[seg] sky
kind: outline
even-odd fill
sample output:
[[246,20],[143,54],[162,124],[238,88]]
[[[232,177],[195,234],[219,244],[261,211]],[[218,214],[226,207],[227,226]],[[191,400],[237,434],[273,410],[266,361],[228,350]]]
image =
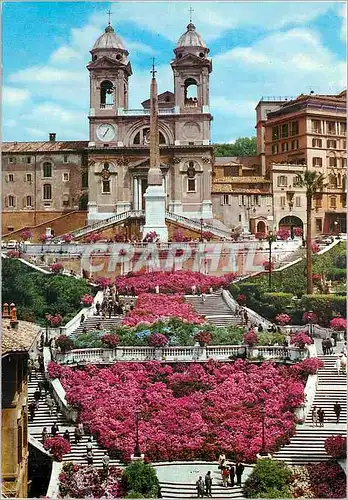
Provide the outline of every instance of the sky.
[[153,56],[156,62],[159,91],[173,90],[173,78],[170,63],[173,57],[173,49],[189,21],[189,8],[193,8],[192,17],[197,30],[210,49],[214,69],[210,76],[210,106],[214,119],[212,123],[212,142],[233,142],[239,137],[255,135],[255,107],[262,96],[294,96],[312,91],[316,93],[335,93],[346,87],[346,2],[245,2],[186,2],[182,1],[162,2],[4,2],[2,9],[2,48],[3,70],[2,105],[2,141],[42,141],[47,139],[49,132],[56,132],[58,140],[88,140],[89,74],[86,66],[90,60],[90,50],[107,25],[109,8],[112,13],[111,24],[124,41],[133,69],[129,88],[130,108],[141,108],[141,102],[149,97],[150,71]]

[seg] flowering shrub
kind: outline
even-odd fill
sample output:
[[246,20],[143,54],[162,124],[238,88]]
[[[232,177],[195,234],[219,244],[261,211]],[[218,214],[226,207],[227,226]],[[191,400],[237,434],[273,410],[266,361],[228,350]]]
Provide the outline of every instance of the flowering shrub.
[[245,344],[251,347],[256,344],[257,344],[258,340],[257,334],[256,334],[254,330],[250,330],[244,334],[244,338],[243,339]]
[[347,440],[346,436],[340,435],[331,436],[326,439],[324,444],[326,452],[335,459],[345,459],[347,455]]
[[324,362],[318,358],[306,358],[306,359],[295,364],[291,367],[294,370],[302,377],[306,377],[309,375],[314,375],[317,371],[319,369],[324,367]]
[[307,464],[306,468],[307,468],[309,475],[310,486],[313,492],[314,498],[346,498],[346,477],[345,472],[336,462],[323,462],[321,463],[315,463]]
[[300,227],[295,227],[294,226],[293,231],[294,236],[298,237],[302,237],[303,235],[303,229]]
[[334,329],[336,331],[345,331],[347,327],[345,318],[337,317],[335,318],[333,318],[330,322],[330,328]]
[[52,455],[54,460],[59,462],[62,461],[63,456],[71,451],[70,443],[67,440],[60,436],[56,436],[56,437],[49,438],[45,440],[44,446]]
[[84,239],[85,243],[95,243],[101,240],[102,238],[102,234],[100,233],[90,233],[92,234],[88,234]]
[[202,235],[203,240],[209,241],[213,239],[214,237],[213,233],[209,231],[204,231],[203,230]]
[[302,322],[306,324],[308,323],[311,324],[317,324],[318,322],[318,318],[317,314],[311,311],[307,312],[304,312],[302,316]]
[[273,262],[268,261],[264,261],[263,264],[263,268],[264,266],[265,271],[274,270],[275,266],[275,263]]
[[42,243],[45,243],[47,241],[48,237],[44,232],[43,235],[42,233],[39,237],[39,241]]
[[183,230],[176,228],[173,233],[172,240],[172,241],[177,242],[184,242],[186,239]]
[[[264,363],[260,366],[238,359],[234,364],[210,361],[202,365],[197,363],[170,365],[165,365],[159,362],[135,363],[117,363],[106,368],[88,365],[82,370],[75,370],[66,366],[62,367],[60,380],[66,392],[67,403],[79,409],[79,418],[108,450],[119,453],[122,460],[128,461],[134,449],[135,439],[134,412],[140,409],[139,430],[140,447],[147,460],[192,460],[197,459],[214,460],[222,450],[226,454],[240,455],[242,461],[254,461],[262,445],[262,415],[259,397],[263,399],[267,423],[265,437],[267,448],[272,452],[287,441],[294,432],[294,409],[304,401],[304,384],[283,367],[278,367],[270,363]],[[186,390],[184,396],[176,392],[178,388]]]
[[19,258],[20,256],[20,252],[17,250],[10,250],[7,252],[7,256],[10,258]]
[[290,236],[290,230],[288,229],[279,229],[276,233],[277,239],[282,240],[288,240]]
[[59,314],[57,313],[53,315],[49,314],[46,314],[46,318],[52,327],[59,327],[62,322],[62,316]]
[[104,289],[112,285],[112,281],[111,278],[101,277],[97,277],[93,279],[93,281],[94,283],[100,286],[101,289]]
[[147,243],[157,242],[159,238],[158,234],[154,231],[147,233],[143,239],[143,242],[149,242]]
[[148,336],[148,341],[149,345],[156,347],[162,347],[168,344],[168,338],[164,335],[160,333],[154,333]]
[[81,298],[81,303],[85,306],[91,306],[93,304],[94,298],[94,297],[88,294],[84,294]]
[[124,242],[125,240],[125,236],[121,233],[117,233],[116,235],[115,233],[114,240],[116,242]]
[[57,337],[55,341],[58,348],[59,347],[62,350],[60,351],[64,353],[74,348],[74,343],[68,336],[64,335],[61,335]]
[[197,343],[198,341],[200,345],[206,345],[212,342],[212,334],[208,331],[201,331],[196,334],[195,333],[194,339]]
[[305,333],[307,332],[300,331],[291,335],[290,338],[291,345],[293,345],[302,349],[304,349],[305,345],[309,345],[312,344],[312,339]]
[[185,303],[183,296],[175,295],[169,296],[161,294],[148,294],[144,293],[139,295],[134,309],[128,313],[122,322],[123,325],[131,326],[135,326],[141,323],[152,323],[161,318],[178,317],[185,321],[197,324],[200,324],[204,322],[203,318],[195,313],[191,304]]
[[21,231],[21,236],[24,241],[30,240],[32,236],[32,232],[28,229]]
[[291,466],[292,475],[291,480],[289,486],[290,494],[291,498],[314,498],[314,494],[311,488],[310,482],[310,478],[308,470],[306,466]]
[[264,232],[256,232],[255,234],[255,238],[261,241],[265,240],[267,236],[268,235]]
[[47,366],[48,374],[51,379],[59,378],[61,376],[63,368],[58,364],[54,362],[50,361]]
[[322,275],[320,274],[312,274],[312,277],[313,281],[317,283],[321,281],[322,279]]
[[50,266],[50,269],[53,274],[57,274],[61,273],[64,269],[64,267],[62,263],[58,262],[59,263],[55,263]]
[[239,294],[236,299],[238,303],[238,304],[243,305],[245,305],[247,300],[247,298],[245,294]]
[[120,256],[122,257],[127,255],[127,251],[123,248],[119,250],[119,256]]
[[107,477],[103,470],[93,467],[76,464],[68,462],[63,465],[62,472],[58,475],[59,483],[59,492],[62,497],[73,498],[120,498],[124,496],[123,477],[123,473],[122,469],[111,466],[108,471]]
[[176,271],[172,272],[158,271],[147,273],[142,272],[134,273],[128,273],[128,275],[116,278],[115,283],[120,293],[124,295],[126,288],[134,287],[136,294],[153,291],[158,284],[161,293],[192,293],[191,287],[194,285],[200,288],[202,292],[207,293],[211,287],[215,290],[221,287],[227,287],[236,276],[236,274],[232,273],[217,277],[187,270],[188,271]]
[[106,334],[101,337],[101,341],[108,347],[112,348],[116,347],[119,343],[119,336],[115,334]]
[[279,314],[275,317],[275,321],[279,323],[281,325],[285,325],[289,323],[291,319],[290,316],[284,313],[280,314]]
[[73,236],[69,233],[62,235],[61,237],[65,243],[69,243],[73,240]]
[[314,254],[319,252],[320,251],[320,247],[317,243],[313,242],[311,243],[312,253],[314,253]]

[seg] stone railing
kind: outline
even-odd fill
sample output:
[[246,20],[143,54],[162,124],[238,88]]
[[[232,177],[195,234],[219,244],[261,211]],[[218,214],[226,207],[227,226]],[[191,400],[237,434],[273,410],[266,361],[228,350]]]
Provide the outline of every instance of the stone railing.
[[244,306],[240,306],[237,302],[232,296],[228,290],[223,290],[222,294],[225,302],[229,306],[233,313],[235,313],[242,307],[243,310],[247,312],[249,321],[256,326],[260,324],[266,329],[273,324],[272,323],[254,311]]
[[195,346],[178,346],[158,348],[143,346],[120,346],[114,349],[100,348],[75,349],[65,353],[56,353],[56,361],[61,364],[93,363],[100,364],[108,364],[116,362],[129,361],[134,361],[138,362],[155,360],[159,361],[174,362],[197,361],[205,361],[209,359],[214,359],[220,361],[227,361],[234,357],[241,356],[245,354],[249,357],[261,357],[264,359],[277,359],[282,360],[289,359],[293,361],[300,360],[307,356],[307,352],[295,347],[269,346],[256,346],[253,348],[249,348],[244,345],[218,345],[205,347]]
[[[314,401],[317,388],[318,384],[318,374],[308,375],[307,381],[304,390],[305,400],[303,404],[299,406],[296,410],[296,415],[299,420],[299,423],[302,424],[304,423],[307,416]],[[306,350],[307,352],[307,357],[317,357],[317,353],[316,349],[315,344],[307,346]]]
[[[166,219],[176,222],[185,224],[199,231],[201,230],[201,225],[199,221],[194,219],[189,218],[181,215],[166,211],[165,215]],[[215,235],[226,239],[231,241],[231,233],[218,228],[212,225],[207,223],[203,223],[202,231],[208,231]]]
[[[138,115],[142,116],[146,115],[150,115],[150,109],[138,108],[140,109],[123,109],[121,114],[125,116],[138,116]],[[173,114],[175,113],[175,108],[159,108],[158,110],[158,114],[160,115]]]

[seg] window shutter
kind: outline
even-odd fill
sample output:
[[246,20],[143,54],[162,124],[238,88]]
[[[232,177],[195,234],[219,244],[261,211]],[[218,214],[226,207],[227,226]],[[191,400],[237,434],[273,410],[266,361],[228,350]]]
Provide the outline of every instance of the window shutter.
[[5,196],[5,206],[8,207],[8,196]]
[[24,196],[23,199],[23,208],[26,208],[26,196]]
[[221,207],[224,203],[223,204],[224,199],[224,195],[221,195],[220,202]]
[[5,174],[5,182],[9,182],[9,178],[8,174]]

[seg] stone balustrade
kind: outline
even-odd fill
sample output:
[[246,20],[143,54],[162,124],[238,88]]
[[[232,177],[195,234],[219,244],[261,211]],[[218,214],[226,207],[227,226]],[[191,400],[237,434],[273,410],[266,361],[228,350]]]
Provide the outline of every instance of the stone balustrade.
[[227,361],[234,357],[246,355],[250,358],[257,358],[282,360],[289,359],[293,361],[300,360],[307,356],[307,351],[294,347],[285,348],[281,346],[257,346],[250,348],[243,345],[218,345],[205,347],[195,346],[178,346],[158,348],[143,346],[120,346],[113,349],[98,348],[75,349],[65,353],[56,353],[56,361],[61,364],[94,363],[108,364],[113,362],[132,361],[138,362],[156,360],[170,362],[203,361],[210,359],[221,361]]

